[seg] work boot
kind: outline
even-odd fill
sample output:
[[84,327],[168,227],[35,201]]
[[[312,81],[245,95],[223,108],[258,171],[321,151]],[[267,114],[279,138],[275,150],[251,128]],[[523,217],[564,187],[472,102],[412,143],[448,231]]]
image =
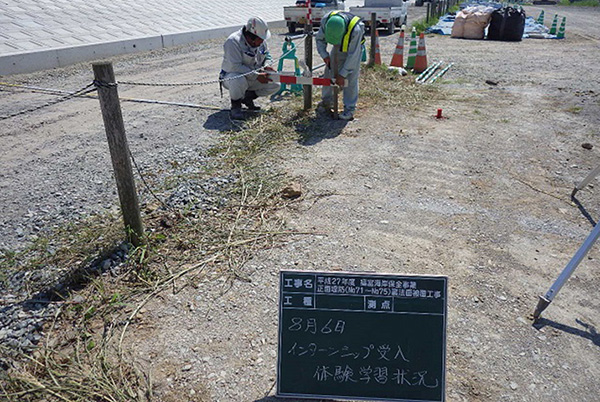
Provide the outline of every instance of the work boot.
[[237,120],[243,120],[244,118],[244,114],[242,110],[242,100],[233,100],[232,98],[231,103],[231,110],[230,114],[232,119]]
[[339,115],[339,119],[341,120],[350,121],[354,119],[353,117],[353,113],[350,111],[345,111]]
[[244,105],[250,110],[256,111],[261,109],[259,106],[255,105],[253,101],[258,98],[258,96],[255,91],[246,91],[245,96],[241,101],[243,105]]
[[317,106],[317,111],[323,113],[331,113],[332,107],[331,103],[325,101],[321,101]]

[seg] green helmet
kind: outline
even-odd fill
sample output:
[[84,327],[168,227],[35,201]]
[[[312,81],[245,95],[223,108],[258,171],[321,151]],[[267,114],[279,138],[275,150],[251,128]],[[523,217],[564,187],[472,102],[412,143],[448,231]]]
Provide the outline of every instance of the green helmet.
[[342,16],[338,15],[333,15],[328,18],[326,23],[325,30],[325,38],[326,42],[330,44],[337,45],[341,44],[344,35],[346,30],[346,24],[345,20]]

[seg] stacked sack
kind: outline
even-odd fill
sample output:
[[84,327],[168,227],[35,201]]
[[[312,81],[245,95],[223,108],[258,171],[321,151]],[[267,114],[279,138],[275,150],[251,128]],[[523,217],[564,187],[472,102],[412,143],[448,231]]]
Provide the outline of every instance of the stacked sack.
[[487,39],[491,40],[510,41],[521,41],[523,36],[526,18],[525,12],[520,6],[514,7],[507,6],[492,13],[491,22],[488,31]]
[[457,14],[452,29],[451,34],[451,38],[483,39],[485,35],[485,29],[489,24],[494,8],[486,6],[472,6],[462,10]]

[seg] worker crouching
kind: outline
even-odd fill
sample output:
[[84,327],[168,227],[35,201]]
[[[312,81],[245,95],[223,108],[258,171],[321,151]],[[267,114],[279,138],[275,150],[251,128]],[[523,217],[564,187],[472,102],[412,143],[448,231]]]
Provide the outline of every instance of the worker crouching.
[[274,71],[271,67],[265,67],[265,63],[271,59],[266,41],[270,36],[270,32],[266,23],[260,17],[253,17],[248,20],[247,24],[237,31],[230,35],[224,44],[224,55],[219,79],[224,87],[229,90],[231,101],[231,118],[236,119],[244,119],[242,104],[250,110],[257,110],[261,109],[253,102],[257,97],[268,96],[278,91],[280,84],[271,82],[265,70]]
[[[317,51],[326,64],[325,73],[325,78],[333,78],[338,86],[343,87],[346,81],[347,86],[343,88],[343,94],[344,111],[339,117],[343,120],[352,120],[358,100],[360,67],[365,29],[360,18],[350,13],[335,10],[329,13],[322,19],[319,31],[316,36]],[[329,86],[323,86],[321,107],[330,111],[333,99],[333,88]],[[331,68],[331,59],[336,56],[333,50],[329,53],[327,49],[328,44],[337,45],[339,49],[337,56],[338,73],[334,78]]]

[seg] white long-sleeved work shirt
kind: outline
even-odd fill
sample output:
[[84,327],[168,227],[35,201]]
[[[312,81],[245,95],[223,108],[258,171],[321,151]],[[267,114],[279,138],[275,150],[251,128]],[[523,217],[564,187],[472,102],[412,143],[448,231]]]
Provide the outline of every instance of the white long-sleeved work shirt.
[[[347,77],[357,70],[360,70],[360,65],[362,53],[362,49],[361,42],[364,36],[364,24],[360,22],[356,24],[356,25],[351,35],[348,48],[348,51],[342,65],[338,66],[338,74],[343,77]],[[324,28],[331,13],[330,11],[321,21],[320,28],[316,36],[316,45],[318,53],[323,59],[330,56],[330,55],[327,49],[328,44],[325,39],[325,30]]]
[[248,44],[243,34],[242,28],[230,35],[223,45],[224,53],[221,69],[226,73],[246,73],[260,68],[264,66],[266,61],[271,59],[266,41],[259,46],[254,48]]

